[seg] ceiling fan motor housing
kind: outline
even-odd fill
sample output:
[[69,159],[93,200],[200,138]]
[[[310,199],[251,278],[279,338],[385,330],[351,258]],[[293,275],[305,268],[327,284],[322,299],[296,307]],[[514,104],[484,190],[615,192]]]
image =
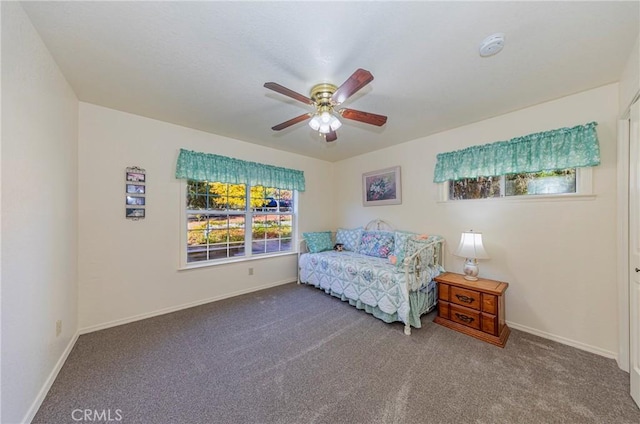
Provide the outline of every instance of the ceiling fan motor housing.
[[337,86],[327,83],[321,83],[313,86],[310,92],[310,98],[315,102],[317,106],[332,106],[331,98],[336,91],[337,90]]

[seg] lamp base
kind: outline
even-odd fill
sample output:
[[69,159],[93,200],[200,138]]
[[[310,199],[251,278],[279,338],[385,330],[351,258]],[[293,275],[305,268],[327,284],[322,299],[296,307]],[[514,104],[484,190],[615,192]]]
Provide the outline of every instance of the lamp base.
[[464,277],[466,280],[473,281],[477,281],[478,279],[479,269],[477,261],[475,258],[467,258],[463,267]]

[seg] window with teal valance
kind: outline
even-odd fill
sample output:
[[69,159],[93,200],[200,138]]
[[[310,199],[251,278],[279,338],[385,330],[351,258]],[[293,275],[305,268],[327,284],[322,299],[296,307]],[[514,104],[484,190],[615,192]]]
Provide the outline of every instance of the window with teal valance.
[[585,125],[581,125],[570,128],[564,128],[532,134],[505,141],[470,147],[456,151],[438,154],[434,178],[434,182],[439,183],[451,180],[470,178],[498,176],[510,174],[538,172],[563,169],[595,166],[600,164],[600,149],[595,127],[598,123],[592,122]]
[[305,180],[303,171],[246,161],[214,154],[197,152],[181,149],[177,162],[175,177],[179,179],[184,179],[235,184],[248,184],[252,186],[262,186],[301,191],[305,191]]

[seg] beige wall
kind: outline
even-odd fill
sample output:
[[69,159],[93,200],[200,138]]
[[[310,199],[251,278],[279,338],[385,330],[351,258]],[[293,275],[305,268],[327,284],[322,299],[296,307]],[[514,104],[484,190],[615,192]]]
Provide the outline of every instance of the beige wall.
[[631,52],[621,76],[619,84],[620,89],[619,104],[619,109],[621,113],[625,112],[640,89],[640,36]]
[[[182,271],[178,271],[181,239],[180,213],[185,201],[181,196],[181,182],[174,177],[177,156],[180,148],[229,156],[241,159],[304,170],[308,190],[299,195],[300,231],[333,227],[333,215],[330,206],[333,202],[331,182],[332,164],[322,161],[259,146],[85,103],[80,103],[79,158],[79,235],[80,327],[85,331],[124,322],[129,320],[295,280],[297,256],[293,255]],[[139,166],[147,171],[146,219],[137,222],[124,219],[124,169],[129,166]],[[248,267],[254,267],[254,276],[248,276]]]
[[[480,264],[482,276],[510,282],[507,294],[507,319],[514,328],[519,328],[605,355],[615,357],[617,350],[616,236],[616,128],[618,108],[618,84],[613,84],[585,92],[343,161],[336,164],[335,178],[337,214],[336,223],[340,226],[353,227],[378,217],[388,220],[398,228],[441,235],[447,239],[449,252],[456,247],[462,231],[470,229],[483,232],[485,245],[492,258]],[[504,140],[536,132],[597,121],[603,163],[593,170],[594,200],[507,200],[503,199],[449,202],[438,202],[438,185],[432,183],[436,154],[470,146]],[[361,197],[361,173],[396,165],[402,166],[403,204],[398,206],[363,207]],[[448,254],[446,269],[460,273],[463,260]]]
[[[19,4],[14,2],[2,2],[2,230],[1,278],[2,282],[2,382],[1,395],[2,413],[0,421],[7,423],[29,421],[37,409],[65,356],[75,340],[77,326],[77,164],[78,101]],[[56,338],[56,320],[63,320],[62,334]]]

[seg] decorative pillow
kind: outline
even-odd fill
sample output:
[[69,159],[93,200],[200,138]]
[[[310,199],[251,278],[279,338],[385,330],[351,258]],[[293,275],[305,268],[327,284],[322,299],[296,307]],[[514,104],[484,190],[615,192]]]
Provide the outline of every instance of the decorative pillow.
[[419,235],[412,232],[399,231],[395,231],[394,236],[394,246],[393,255],[397,258],[395,264],[399,268],[404,268],[404,260],[406,256],[408,240],[413,237]]
[[314,253],[320,252],[333,249],[333,244],[331,238],[331,234],[330,230],[325,232],[307,232],[303,233],[303,238],[305,239],[309,252]]
[[360,244],[358,248],[358,253],[375,257],[387,258],[393,251],[394,239],[394,233],[389,231],[364,231],[361,238]]
[[336,243],[340,243],[344,245],[344,250],[352,251],[354,252],[358,251],[358,247],[362,236],[363,228],[359,227],[354,229],[348,229],[338,228],[336,236]]

